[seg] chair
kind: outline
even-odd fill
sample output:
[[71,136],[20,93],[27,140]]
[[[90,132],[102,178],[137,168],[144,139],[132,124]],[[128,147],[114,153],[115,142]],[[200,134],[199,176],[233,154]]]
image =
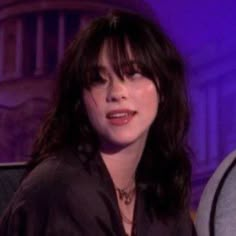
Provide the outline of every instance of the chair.
[[26,163],[22,162],[18,163],[8,163],[0,164],[0,216],[10,201],[19,184],[22,177],[26,168]]
[[197,212],[196,219],[196,228],[199,236],[232,236],[236,235],[236,150],[228,155],[223,161],[214,173],[208,182],[202,194]]

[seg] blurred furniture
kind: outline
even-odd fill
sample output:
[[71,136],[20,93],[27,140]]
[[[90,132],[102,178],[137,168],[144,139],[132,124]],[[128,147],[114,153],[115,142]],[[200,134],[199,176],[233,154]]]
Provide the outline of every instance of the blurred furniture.
[[204,190],[200,200],[199,207],[197,211],[196,220],[196,228],[199,236],[231,236],[236,235],[236,151],[233,151],[226,157],[214,173],[208,182]]
[[7,162],[18,162],[27,160],[30,154],[32,145],[37,131],[39,128],[49,107],[53,88],[52,87],[55,80],[39,78],[40,79],[26,79],[5,81],[0,83],[0,163]]
[[18,186],[23,175],[26,167],[26,163],[22,162],[18,162],[20,163],[8,163],[0,164],[0,217],[4,210],[7,206],[11,199]]
[[52,85],[58,72],[58,67],[68,44],[80,30],[84,28],[89,21],[95,17],[104,13],[117,3],[109,3],[90,0],[86,1],[64,0],[57,1],[53,0],[41,0],[35,1],[23,0],[19,1],[13,0],[5,0],[0,2],[0,109],[0,162],[17,162],[27,160],[31,152],[31,147],[37,131],[48,109],[52,92]]

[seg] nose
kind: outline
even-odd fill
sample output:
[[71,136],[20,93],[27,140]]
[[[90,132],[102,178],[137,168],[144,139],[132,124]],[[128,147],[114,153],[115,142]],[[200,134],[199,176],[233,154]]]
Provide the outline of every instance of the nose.
[[119,79],[117,75],[110,80],[110,83],[108,87],[107,98],[107,102],[112,102],[124,100],[127,98],[127,91],[125,83],[125,81],[120,78]]

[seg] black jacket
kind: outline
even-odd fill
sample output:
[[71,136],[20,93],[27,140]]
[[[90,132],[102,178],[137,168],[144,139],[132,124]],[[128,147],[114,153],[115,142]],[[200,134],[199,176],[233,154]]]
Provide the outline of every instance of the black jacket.
[[[0,236],[124,236],[125,233],[116,197],[114,186],[110,176],[100,156],[96,157],[88,163],[83,158],[69,152],[67,152],[62,155],[46,159],[42,162],[25,178],[12,200],[1,220],[0,231]],[[133,236],[188,236],[193,235],[192,231],[193,227],[190,219],[188,210],[184,211],[177,219],[168,221],[164,223],[159,220],[150,218],[145,209],[143,194],[141,190],[137,190],[134,218]]]

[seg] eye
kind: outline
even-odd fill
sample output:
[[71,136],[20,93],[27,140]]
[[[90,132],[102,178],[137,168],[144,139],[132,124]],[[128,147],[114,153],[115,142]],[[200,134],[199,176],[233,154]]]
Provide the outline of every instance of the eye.
[[96,77],[96,78],[93,79],[91,86],[92,87],[105,85],[108,81],[109,80],[103,77],[98,74]]
[[123,76],[128,79],[130,80],[134,80],[139,79],[144,77],[143,71],[141,65],[140,65],[137,63],[131,62],[127,64],[122,67]]
[[126,72],[124,76],[129,79],[138,79],[143,77],[143,74],[139,71],[129,71],[131,72]]
[[131,76],[134,78],[138,78],[143,77],[142,73],[140,72],[134,72]]

